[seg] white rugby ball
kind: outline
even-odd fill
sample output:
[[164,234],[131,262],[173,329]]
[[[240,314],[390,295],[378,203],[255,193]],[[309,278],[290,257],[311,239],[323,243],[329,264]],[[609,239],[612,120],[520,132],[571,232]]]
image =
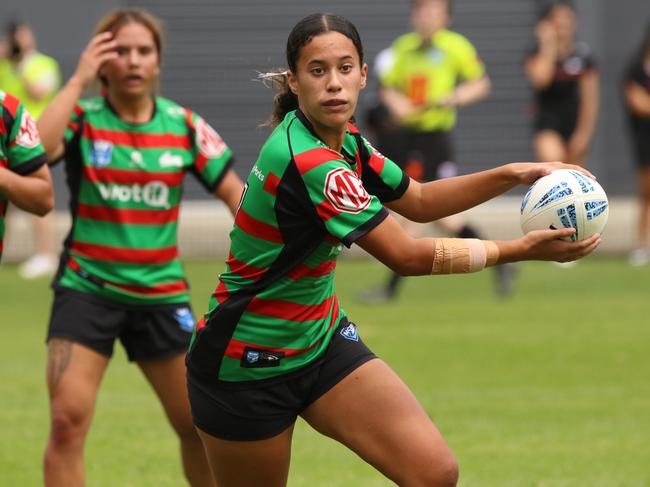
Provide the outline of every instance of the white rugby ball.
[[539,179],[530,187],[521,204],[520,215],[521,226],[524,233],[538,229],[555,229],[572,227],[576,229],[576,233],[564,239],[573,241],[585,239],[596,233],[602,233],[607,222],[609,209],[607,195],[603,189],[595,180],[575,170],[561,169]]

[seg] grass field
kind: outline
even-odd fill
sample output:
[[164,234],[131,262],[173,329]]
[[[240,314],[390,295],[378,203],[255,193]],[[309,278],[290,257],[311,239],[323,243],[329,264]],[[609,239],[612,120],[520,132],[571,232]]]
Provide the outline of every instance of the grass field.
[[[369,261],[343,260],[337,271],[337,288],[345,310],[360,327],[362,338],[403,377],[417,395],[446,438],[461,463],[461,487],[650,487],[650,317],[650,268],[632,269],[621,259],[590,258],[567,270],[544,263],[526,263],[519,268],[517,293],[505,301],[494,296],[491,272],[462,277],[412,278],[406,284],[399,302],[370,308],[356,302],[353,295],[384,277],[385,269]],[[40,486],[41,454],[49,426],[44,381],[45,347],[43,341],[51,297],[46,280],[32,282],[20,281],[13,266],[0,267],[0,486]],[[175,440],[149,387],[119,348],[102,387],[86,453],[88,486],[183,486]],[[392,485],[350,452],[299,423],[295,435],[289,486],[379,486]],[[195,312],[202,312],[221,265],[217,263],[191,262],[187,266]]]

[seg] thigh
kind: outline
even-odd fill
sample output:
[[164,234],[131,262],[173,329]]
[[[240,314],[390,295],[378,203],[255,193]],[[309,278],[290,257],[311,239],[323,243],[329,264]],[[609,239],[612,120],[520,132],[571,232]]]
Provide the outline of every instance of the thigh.
[[303,418],[318,431],[344,444],[388,477],[400,485],[408,484],[412,478],[421,476],[421,472],[439,469],[444,470],[455,464],[453,455],[439,432],[411,391],[383,361],[375,359],[362,365],[308,407],[302,414]]
[[66,339],[53,338],[48,341],[47,383],[53,419],[87,426],[90,422],[101,380],[109,362],[109,358],[85,346]]
[[218,485],[232,487],[248,487],[253,486],[282,487],[286,485],[289,471],[293,425],[272,438],[256,441],[231,441],[216,438],[198,429],[198,433],[203,443],[213,475]]
[[561,161],[565,160],[567,155],[566,146],[564,141],[559,133],[553,130],[546,129],[536,133],[534,137],[534,147],[536,155],[538,161],[542,162],[555,161]]
[[193,428],[187,390],[184,360],[184,354],[177,354],[176,356],[155,360],[139,361],[138,365],[155,392],[161,403],[170,422],[176,431],[183,432]]
[[195,323],[191,308],[187,303],[177,305],[162,305],[141,310],[130,310],[126,326],[122,330],[119,338],[126,351],[129,360],[138,362],[159,360],[176,356],[186,352]]

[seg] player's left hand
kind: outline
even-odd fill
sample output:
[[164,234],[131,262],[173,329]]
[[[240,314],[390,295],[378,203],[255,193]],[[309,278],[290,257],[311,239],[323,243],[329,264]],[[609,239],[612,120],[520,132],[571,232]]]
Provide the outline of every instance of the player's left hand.
[[509,165],[514,177],[516,178],[519,184],[528,185],[532,184],[538,179],[547,175],[556,170],[563,169],[574,170],[580,172],[593,179],[597,178],[589,171],[583,167],[572,164],[566,164],[562,162],[545,162],[541,163],[535,162],[524,162],[522,163],[514,163]]

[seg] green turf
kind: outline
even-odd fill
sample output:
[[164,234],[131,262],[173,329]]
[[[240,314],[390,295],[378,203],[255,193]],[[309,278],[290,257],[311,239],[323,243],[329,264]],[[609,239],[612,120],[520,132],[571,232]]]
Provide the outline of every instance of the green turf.
[[[491,271],[471,276],[426,277],[409,279],[397,304],[369,307],[356,302],[353,295],[384,277],[385,271],[380,265],[364,261],[342,260],[337,271],[337,285],[344,308],[359,326],[364,340],[401,375],[412,388],[443,433],[461,463],[461,486],[498,487],[638,487],[650,485],[650,352],[650,304],[647,296],[650,268],[632,269],[623,260],[591,258],[568,270],[541,262],[520,265],[516,293],[505,301],[494,296]],[[18,279],[14,266],[3,266],[0,275],[0,486],[40,486],[41,455],[47,433],[48,419],[44,377],[45,348],[43,340],[51,296],[45,280],[29,282]],[[145,381],[119,350],[102,387],[86,453],[89,486],[182,486],[175,439]],[[313,432],[300,420],[294,439],[290,486],[379,486],[392,485],[345,448]],[[195,311],[202,312],[220,267],[218,263],[188,263]]]

